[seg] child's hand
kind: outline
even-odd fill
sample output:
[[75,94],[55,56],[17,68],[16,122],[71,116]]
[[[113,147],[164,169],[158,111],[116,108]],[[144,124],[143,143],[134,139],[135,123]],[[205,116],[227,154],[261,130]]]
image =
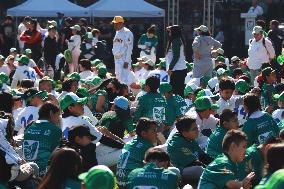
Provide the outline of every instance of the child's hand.
[[242,182],[243,186],[244,189],[250,189],[252,187],[251,182],[252,178],[256,175],[254,174],[256,173],[252,172],[251,173],[250,172]]

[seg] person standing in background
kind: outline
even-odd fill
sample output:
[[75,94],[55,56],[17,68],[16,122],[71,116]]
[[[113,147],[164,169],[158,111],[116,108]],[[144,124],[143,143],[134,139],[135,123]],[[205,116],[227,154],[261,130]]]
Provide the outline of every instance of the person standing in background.
[[13,17],[8,15],[4,18],[4,22],[1,24],[0,29],[0,50],[3,56],[5,56],[5,57],[9,55],[9,51],[15,44],[15,39],[16,33],[13,21]]
[[113,42],[113,47],[112,51],[114,56],[115,66],[115,75],[119,82],[122,82],[127,83],[128,77],[129,72],[130,74],[131,62],[132,62],[131,58],[133,47],[133,35],[131,31],[128,28],[124,27],[124,18],[121,16],[115,16],[112,22],[116,31],[116,33]]
[[258,5],[258,0],[252,0],[252,5],[248,11],[248,13],[253,13],[257,15],[258,16],[262,16],[263,14],[263,8],[262,7]]
[[151,60],[152,60],[153,63],[156,63],[156,51],[158,43],[158,39],[156,35],[156,27],[157,26],[153,25],[147,29],[147,33],[146,34],[142,34],[139,40],[138,44],[138,48],[140,48],[141,49],[140,56],[141,57],[145,56],[146,57]]
[[167,31],[169,35],[169,38],[167,43],[166,54],[167,71],[170,77],[170,84],[172,85],[174,94],[177,94],[183,97],[183,93],[185,86],[184,82],[187,74],[187,70],[185,58],[185,49],[184,51],[185,44],[184,37],[183,39],[181,27],[177,25],[174,25],[172,26],[167,27]]
[[24,17],[24,18],[23,22],[19,24],[18,29],[18,35],[17,37],[19,45],[20,51],[22,54],[24,50],[24,42],[20,40],[20,38],[21,34],[27,30],[27,26],[28,22],[32,21],[31,20],[31,17],[28,16]]
[[77,72],[78,68],[78,64],[79,58],[81,52],[80,48],[81,44],[81,38],[80,34],[81,28],[79,25],[74,25],[73,27],[69,27],[72,29],[72,34],[73,34],[68,42],[68,49],[71,51],[72,55],[72,63],[69,64],[69,73]]

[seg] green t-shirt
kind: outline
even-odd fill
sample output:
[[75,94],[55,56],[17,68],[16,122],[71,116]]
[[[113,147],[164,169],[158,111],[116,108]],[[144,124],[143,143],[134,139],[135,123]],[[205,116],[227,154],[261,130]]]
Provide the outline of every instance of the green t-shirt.
[[187,112],[188,108],[188,107],[185,101],[182,97],[178,95],[175,95],[166,100],[167,104],[167,106],[166,110],[168,111],[167,116],[168,116],[167,120],[167,124],[168,126],[172,126],[173,125],[175,120],[180,117],[184,115]]
[[226,188],[226,183],[231,180],[241,180],[238,171],[239,173],[240,167],[239,169],[239,164],[231,161],[226,155],[222,154],[223,155],[218,156],[214,161],[209,164],[203,172],[200,179],[198,188],[203,189],[221,189]]
[[135,116],[134,114],[135,121],[137,121],[142,117],[146,117],[154,120],[160,123],[166,123],[166,119],[168,116],[166,115],[168,111],[166,111],[167,104],[165,99],[160,93],[156,93],[148,92],[139,98],[138,104],[136,109]]
[[127,187],[127,188],[132,189],[137,188],[162,189],[178,189],[178,178],[176,174],[169,170],[162,168],[158,168],[155,163],[150,163],[141,168],[134,169],[128,176]]
[[62,133],[61,129],[52,123],[44,120],[39,120],[34,123],[28,127],[26,129],[24,133],[23,148],[23,155],[25,160],[28,161],[32,161],[36,163],[39,167],[39,174],[43,176],[46,172],[46,168],[48,164],[48,161],[53,151],[60,143],[60,141],[62,137]]
[[207,142],[206,153],[213,158],[215,158],[219,155],[223,153],[222,145],[223,139],[228,130],[220,126],[218,126],[215,131],[211,134]]
[[245,158],[240,164],[240,165],[242,168],[240,169],[242,177],[243,180],[250,172],[255,172],[255,176],[254,179],[260,181],[262,177],[262,173],[264,165],[264,163],[261,152],[257,147],[257,145],[252,145],[251,147],[247,148]]
[[[118,116],[115,111],[111,111],[104,113],[101,119],[100,120],[98,125],[106,127],[109,131],[118,136],[123,138],[124,134],[125,129],[126,130],[129,132],[131,132],[135,130],[135,125],[134,127],[133,121],[131,117],[129,119],[125,120],[121,120]],[[116,128],[119,127],[121,128]]]
[[148,34],[142,34],[139,40],[138,44],[141,45],[145,45],[149,47],[148,49],[143,49],[141,50],[145,52],[145,54],[150,55],[151,53],[151,49],[153,46],[156,50],[157,49],[158,39],[156,35],[152,38],[148,38],[147,35]]
[[64,187],[62,188],[65,189],[81,189],[81,182],[76,180],[71,179],[67,179]]
[[96,112],[96,107],[97,101],[99,96],[104,96],[105,98],[104,104],[103,105],[103,109],[104,111],[108,111],[108,105],[109,105],[107,92],[104,90],[99,90],[91,96],[92,112],[93,114],[98,112]]
[[200,155],[204,153],[198,144],[195,140],[188,140],[184,138],[181,134],[177,132],[172,137],[168,143],[167,150],[169,154],[171,161],[173,165],[181,170],[189,165],[199,158]]
[[128,175],[131,171],[137,168],[141,168],[144,166],[143,161],[145,153],[149,148],[154,147],[152,146],[154,145],[138,136],[133,139],[133,140],[126,144],[125,144],[123,150],[122,148],[122,153],[119,158],[117,165],[117,169],[116,176],[118,184],[118,185],[123,186],[126,184]]
[[268,113],[263,113],[265,114],[258,118],[247,118],[249,119],[245,122],[242,130],[246,133],[248,140],[248,147],[254,144],[259,145],[259,144],[263,144],[267,139],[273,136],[277,136],[279,132],[279,129],[276,123],[273,119]]
[[277,107],[277,100],[273,99],[273,95],[276,94],[276,90],[274,86],[275,85],[264,83],[262,87],[261,94],[261,103],[263,108],[265,108],[270,105],[274,106],[272,107]]

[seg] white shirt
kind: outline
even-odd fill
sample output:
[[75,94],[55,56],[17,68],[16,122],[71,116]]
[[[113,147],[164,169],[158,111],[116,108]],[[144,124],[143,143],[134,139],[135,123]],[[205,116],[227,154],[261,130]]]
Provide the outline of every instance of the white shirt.
[[248,68],[252,70],[256,70],[260,69],[263,63],[268,63],[269,61],[269,59],[271,59],[275,57],[275,52],[273,47],[271,41],[265,38],[265,44],[266,48],[264,47],[263,42],[263,38],[262,38],[258,41],[257,42],[254,38],[249,45],[248,54],[248,59],[247,64]]
[[193,72],[188,72],[186,78],[185,76],[185,80],[184,84],[186,84],[190,82],[190,81],[193,77]]
[[161,70],[158,69],[150,71],[147,77],[148,78],[152,76],[155,76],[159,78],[160,80],[160,82],[169,82],[170,79],[168,74],[165,70]]
[[277,123],[281,121],[282,121],[282,114],[284,111],[284,109],[278,109],[276,110],[272,113],[272,116],[275,121],[276,120]]
[[217,111],[218,114],[220,115],[222,113],[224,109],[229,109],[233,111],[235,107],[236,102],[236,98],[232,96],[229,100],[225,101],[227,100],[224,100],[221,96],[220,98],[216,103],[220,106],[218,110]]
[[72,51],[70,52],[77,51],[75,52],[80,52],[81,40],[81,36],[79,35],[75,35],[71,36],[71,37],[68,43],[68,49]]
[[0,72],[3,72],[9,76],[10,74],[10,70],[7,64],[4,63],[0,68]]
[[14,130],[17,131],[19,131],[21,129],[25,129],[28,124],[33,120],[38,120],[38,115],[39,107],[32,106],[28,106],[24,108],[19,112],[19,113],[15,120],[15,126]]
[[85,79],[89,77],[93,77],[93,72],[89,70],[87,70],[80,72],[80,74],[79,74],[81,79]]
[[146,69],[142,68],[139,70],[134,72],[135,76],[137,80],[141,80],[142,79],[142,75],[143,75],[145,70]]
[[38,77],[38,76],[34,69],[26,65],[21,66],[17,67],[17,68],[13,76],[13,79],[11,84],[11,88],[16,88],[18,83],[19,82],[20,82],[25,79],[31,79],[32,81],[36,81]]
[[215,89],[217,85],[219,82],[218,78],[216,77],[212,77],[214,78],[211,78],[208,82],[207,88],[211,90],[214,89],[215,92],[216,90]]
[[121,30],[117,31],[113,40],[113,47],[112,51],[114,56],[119,56],[119,57],[124,59],[126,61],[124,62],[132,63],[131,58],[133,47],[133,35],[131,31],[128,28],[124,27]]
[[[180,48],[180,54],[179,59],[173,68],[172,71],[181,70],[187,69],[186,68],[185,58],[184,51],[184,45],[181,45]],[[168,70],[171,62],[173,58],[173,55],[172,48],[169,48],[169,50],[165,57],[166,59],[167,70]]]
[[99,132],[94,125],[92,125],[88,118],[83,116],[76,117],[72,116],[70,116],[66,118],[62,118],[62,130],[63,134],[67,139],[68,137],[68,132],[71,127],[76,126],[84,126],[89,128],[92,135],[96,137],[97,138],[93,141],[92,141],[94,144],[98,142],[101,138],[102,137],[102,133]]
[[256,7],[251,6],[249,10],[248,9],[248,13],[253,13],[257,15],[257,16],[261,16],[263,13],[263,8],[261,6],[257,5]]

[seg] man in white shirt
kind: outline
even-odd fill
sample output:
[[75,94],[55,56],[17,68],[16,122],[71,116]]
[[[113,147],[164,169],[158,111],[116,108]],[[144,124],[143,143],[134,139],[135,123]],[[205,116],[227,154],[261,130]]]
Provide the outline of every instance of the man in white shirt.
[[263,8],[262,7],[258,5],[258,0],[252,0],[252,5],[248,11],[248,13],[253,13],[257,15],[258,16],[264,15],[263,14]]
[[127,79],[127,75],[129,74],[131,66],[131,62],[132,62],[131,58],[133,46],[133,35],[131,31],[128,28],[124,27],[124,21],[123,17],[119,16],[115,16],[112,22],[116,31],[116,33],[113,42],[113,47],[112,51],[114,56],[115,66],[115,71],[116,77],[118,81],[126,83]]
[[254,38],[250,40],[248,52],[248,56],[247,65],[250,70],[252,84],[253,86],[253,81],[255,80],[256,76],[258,76],[261,69],[262,64],[265,63],[269,63],[275,56],[275,51],[270,40],[266,38],[264,38],[263,33],[262,27],[258,26],[255,26],[252,33],[254,37]]

